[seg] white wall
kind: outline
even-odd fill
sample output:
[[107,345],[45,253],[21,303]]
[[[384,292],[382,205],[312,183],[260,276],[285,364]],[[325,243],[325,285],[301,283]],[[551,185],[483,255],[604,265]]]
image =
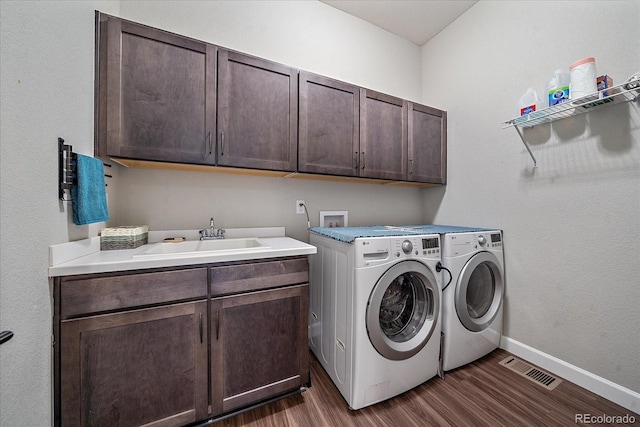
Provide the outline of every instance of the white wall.
[[[226,2],[0,1],[0,123],[0,330],[13,330],[15,337],[0,347],[0,426],[44,426],[51,423],[51,295],[47,274],[49,245],[96,236],[103,224],[79,227],[72,224],[69,204],[57,201],[57,137],[62,136],[79,153],[93,155],[94,10],[134,20],[416,101],[421,95],[420,48],[319,2]],[[396,223],[419,223],[423,215],[419,189],[200,173],[126,169],[115,165],[109,185],[110,225],[147,223],[154,229],[203,227],[212,215],[222,227],[284,225],[289,235],[306,241],[306,217],[294,214],[295,199],[306,199],[313,225],[317,224],[319,210],[349,210],[351,224]]]
[[640,266],[640,104],[618,105],[525,132],[540,167],[535,168],[514,128],[502,129],[500,123],[517,116],[517,99],[531,85],[541,92],[556,68],[567,69],[573,61],[594,55],[599,73],[613,75],[614,83],[621,83],[640,69],[640,1],[603,1],[531,2],[480,1],[423,47],[423,102],[448,110],[448,184],[443,198],[433,192],[423,192],[427,221],[503,228],[507,279],[504,335],[640,393]]
[[47,277],[48,248],[50,244],[83,238],[97,233],[97,227],[76,227],[69,224],[68,204],[57,201],[57,139],[60,135],[80,153],[93,154],[93,36],[94,8],[101,8],[117,13],[117,2],[41,2],[1,1],[0,6],[0,76],[1,80],[0,133],[0,330],[12,330],[15,337],[0,347],[0,426],[47,426],[51,418],[51,306],[49,285]]
[[[639,318],[638,241],[628,237],[639,235],[638,110],[628,105],[548,128],[534,134],[540,167],[534,171],[514,130],[500,130],[500,122],[514,116],[516,100],[532,81],[542,86],[556,67],[590,54],[597,58],[599,69],[611,73],[617,82],[639,69],[638,3],[545,2],[537,5],[524,2],[480,2],[423,49],[423,75],[420,48],[318,2],[102,2],[14,1],[0,0],[0,330],[14,330],[15,338],[0,347],[0,426],[44,425],[51,421],[51,305],[47,276],[48,245],[95,236],[102,224],[77,228],[70,219],[69,204],[57,202],[57,136],[63,136],[79,153],[92,154],[93,128],[93,9],[176,32],[412,100],[420,101],[449,110],[449,185],[443,189],[416,189],[228,175],[116,168],[109,184],[112,224],[149,223],[154,229],[200,227],[212,214],[221,226],[286,225],[288,235],[306,240],[306,218],[292,213],[295,199],[305,198],[315,225],[319,209],[349,210],[351,224],[436,222],[500,227],[505,230],[508,290],[506,331],[509,336],[638,391]],[[577,19],[577,31],[556,31],[548,22],[550,10]],[[581,130],[588,123],[596,136]],[[603,22],[612,23],[605,32]]]
[[278,62],[294,67],[369,88],[419,102],[421,83],[419,47],[386,31],[317,1],[147,1],[125,0],[121,2],[121,17]]
[[[408,99],[418,100],[421,94],[420,47],[320,2],[261,1],[165,2],[123,1],[120,10],[120,17],[167,30],[320,74]],[[149,224],[152,229],[201,228],[208,224],[209,217],[213,216],[217,225],[224,228],[285,225],[289,236],[302,240],[308,240],[306,216],[295,215],[295,201],[300,198],[306,201],[312,225],[318,225],[320,210],[348,210],[351,225],[390,223],[416,223],[422,220],[422,208],[419,189],[287,179],[205,173],[117,168],[119,188],[126,186],[127,191],[118,191],[114,198],[114,220],[122,224],[139,223]]]

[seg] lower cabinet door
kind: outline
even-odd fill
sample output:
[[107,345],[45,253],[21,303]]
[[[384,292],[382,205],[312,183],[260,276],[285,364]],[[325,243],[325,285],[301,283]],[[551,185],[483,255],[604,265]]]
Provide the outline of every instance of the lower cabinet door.
[[207,301],[202,301],[68,320],[61,322],[60,362],[61,414],[60,426],[178,426],[206,418],[208,412],[207,341]]
[[211,358],[212,412],[216,415],[249,405],[285,392],[297,389],[309,383],[309,360],[307,338],[308,284],[278,289],[254,292],[240,295],[212,299],[211,312]]

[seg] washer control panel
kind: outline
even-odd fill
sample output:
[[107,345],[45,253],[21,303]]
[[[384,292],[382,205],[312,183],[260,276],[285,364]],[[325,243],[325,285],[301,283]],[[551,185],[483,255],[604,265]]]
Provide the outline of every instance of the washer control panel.
[[394,245],[393,256],[397,259],[402,257],[406,258],[415,257],[429,257],[440,258],[440,240],[439,236],[406,236],[394,239]]
[[490,247],[502,247],[502,238],[501,233],[491,233],[490,236]]
[[357,238],[353,244],[354,254],[354,265],[356,268],[369,267],[393,261],[408,259],[423,259],[440,260],[441,256],[441,246],[440,235],[434,234],[427,235]]

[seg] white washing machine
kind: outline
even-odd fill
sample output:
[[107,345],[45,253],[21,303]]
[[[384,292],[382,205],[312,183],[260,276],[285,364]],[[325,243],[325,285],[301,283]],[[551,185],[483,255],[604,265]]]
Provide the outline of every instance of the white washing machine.
[[[414,388],[438,374],[441,331],[441,275],[434,269],[441,256],[439,235],[400,235],[402,231],[371,227],[328,229],[318,227],[311,230],[310,243],[318,248],[318,252],[310,257],[310,300],[309,341],[310,347],[353,411],[385,400]],[[325,231],[330,232],[331,237],[320,235]],[[358,237],[362,235],[379,237]]]
[[442,365],[444,372],[456,368],[481,358],[498,347],[502,333],[504,288],[504,263],[502,234],[500,230],[463,233],[450,233],[442,235],[442,265],[451,272],[451,280],[449,284],[448,274],[443,271],[443,344]]

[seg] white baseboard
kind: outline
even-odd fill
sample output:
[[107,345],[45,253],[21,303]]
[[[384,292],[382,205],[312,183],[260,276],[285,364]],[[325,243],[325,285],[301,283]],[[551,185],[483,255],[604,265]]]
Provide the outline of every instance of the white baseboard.
[[508,337],[503,336],[500,343],[501,348],[539,367],[578,385],[637,414],[640,414],[640,394],[587,371]]

